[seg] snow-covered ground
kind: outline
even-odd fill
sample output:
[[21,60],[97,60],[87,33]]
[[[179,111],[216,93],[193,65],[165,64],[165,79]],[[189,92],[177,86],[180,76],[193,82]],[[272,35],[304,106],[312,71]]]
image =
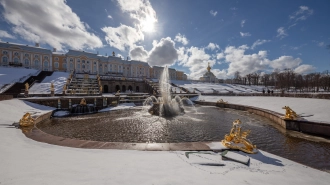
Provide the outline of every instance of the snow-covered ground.
[[97,112],[104,112],[111,111],[115,110],[128,109],[132,108],[136,106],[134,103],[122,103],[115,107],[108,107],[100,110]]
[[[327,184],[330,180],[330,174],[325,172],[319,171],[277,156],[261,151],[257,154],[248,155],[251,157],[250,166],[230,161],[223,161],[219,155],[214,155],[192,154],[186,159],[184,151],[145,151],[121,150],[80,149],[53,145],[37,142],[25,137],[19,129],[12,128],[7,126],[16,121],[26,112],[33,112],[40,114],[52,110],[52,108],[24,102],[19,100],[0,101],[0,136],[1,142],[0,149],[1,153],[0,162],[0,183],[3,184],[71,184],[174,184],[280,184]],[[219,142],[210,144],[213,149],[218,149]],[[219,165],[224,163],[224,167]]]
[[330,100],[324,99],[295,98],[283,97],[274,97],[252,96],[207,96],[201,95],[191,100],[197,101],[216,102],[221,99],[228,102],[228,103],[244,105],[257,107],[273,111],[284,114],[285,110],[281,107],[288,106],[294,110],[297,114],[308,115],[313,115],[308,117],[303,117],[307,120],[312,121],[325,122],[330,123],[330,116],[329,112],[330,104]]
[[34,74],[39,70],[34,69],[30,69],[13,67],[6,67],[0,66],[0,90],[3,85],[12,83],[18,81],[26,79],[24,78],[30,75]]
[[66,83],[69,73],[65,72],[54,72],[51,76],[47,76],[41,83],[35,83],[29,90],[29,94],[50,94],[50,91],[51,83],[53,83],[55,91],[55,95],[56,94],[62,93],[63,87]]

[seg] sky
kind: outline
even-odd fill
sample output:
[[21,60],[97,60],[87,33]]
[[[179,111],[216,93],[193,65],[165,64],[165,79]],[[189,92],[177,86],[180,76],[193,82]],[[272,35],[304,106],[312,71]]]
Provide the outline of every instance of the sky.
[[330,50],[326,48],[330,43],[330,26],[329,22],[330,14],[330,1],[326,0],[313,1],[309,0],[292,1],[282,0],[253,0],[249,1],[241,0],[232,1],[226,0],[102,0],[96,1],[78,0],[0,0],[0,41],[34,45],[35,41],[45,48],[55,48],[59,51],[65,52],[71,49],[83,50],[109,56],[113,51],[120,57],[148,62],[150,66],[168,66],[185,72],[190,79],[198,79],[205,73],[208,62],[212,68],[211,70],[219,79],[232,78],[237,71],[243,76],[250,73],[270,73],[275,70],[291,69],[298,73],[304,74],[314,72],[322,72],[330,69]]

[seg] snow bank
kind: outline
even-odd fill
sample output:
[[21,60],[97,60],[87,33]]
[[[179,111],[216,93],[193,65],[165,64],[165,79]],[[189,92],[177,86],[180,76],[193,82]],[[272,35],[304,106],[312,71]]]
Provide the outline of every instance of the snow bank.
[[62,93],[63,87],[66,84],[67,78],[69,75],[69,73],[65,72],[54,72],[51,76],[47,76],[41,83],[35,83],[29,90],[29,94],[50,94],[50,89],[51,83],[53,83],[55,91],[55,94],[59,94]]
[[330,100],[324,99],[295,98],[285,97],[274,97],[252,96],[207,96],[201,95],[191,100],[193,101],[200,101],[215,102],[221,99],[228,102],[228,103],[244,105],[257,107],[261,108],[266,109],[280,113],[285,113],[285,110],[281,107],[288,106],[294,110],[298,114],[313,115],[309,117],[304,117],[305,119],[310,121],[325,122],[329,123],[330,121],[329,106],[330,108]]

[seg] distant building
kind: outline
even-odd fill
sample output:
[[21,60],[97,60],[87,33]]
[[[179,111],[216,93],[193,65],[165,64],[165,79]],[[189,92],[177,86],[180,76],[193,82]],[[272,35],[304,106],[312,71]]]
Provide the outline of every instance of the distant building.
[[213,83],[217,83],[218,81],[218,80],[215,76],[210,70],[211,70],[211,68],[208,62],[207,72],[201,77],[200,76],[200,81]]
[[[67,53],[55,51],[57,50],[53,47],[53,51],[40,47],[39,43],[37,43],[33,46],[4,42],[0,42],[0,66],[12,66],[30,68],[47,71],[60,71],[82,73],[95,74],[124,77],[129,78],[159,78],[164,68],[158,66],[150,67],[147,62],[132,60],[125,60],[120,57],[116,57],[114,51],[111,56],[105,56],[94,53],[70,49]],[[187,80],[187,75],[181,71],[177,71],[173,68],[169,68],[170,79],[175,80]]]

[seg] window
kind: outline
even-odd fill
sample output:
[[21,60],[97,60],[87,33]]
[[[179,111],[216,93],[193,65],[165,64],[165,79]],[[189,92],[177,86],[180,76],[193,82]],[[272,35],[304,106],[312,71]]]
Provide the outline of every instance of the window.
[[77,64],[77,69],[80,69],[80,64]]
[[83,63],[82,68],[83,69],[85,69],[85,65]]
[[34,66],[37,67],[39,66],[39,61],[37,60],[34,61]]
[[8,60],[8,58],[4,56],[3,58],[2,56],[2,62],[3,64],[7,64]]
[[44,61],[44,70],[48,70],[49,64],[49,62],[48,61]]
[[55,57],[55,61],[58,61],[60,59],[57,57]]
[[89,64],[87,64],[86,67],[86,69],[89,69]]
[[70,58],[70,62],[73,62],[73,58]]
[[19,59],[15,57],[14,59],[14,63],[19,63]]
[[77,62],[80,62],[80,59],[77,59]]
[[89,64],[89,61],[86,61],[87,64]]
[[95,64],[96,64],[95,60],[94,63]]
[[57,68],[59,67],[59,62],[54,62],[54,67]]
[[75,68],[72,66],[74,66],[72,62],[70,64],[70,69],[71,69]]
[[30,61],[28,60],[30,59],[25,59],[25,63],[24,61],[25,65],[25,66],[29,66]]
[[44,56],[44,59],[47,60],[48,60],[48,56]]
[[62,64],[63,69],[66,69],[67,68],[67,64],[65,63]]
[[29,54],[26,54],[23,56],[28,57],[29,57]]
[[5,55],[7,55],[9,53],[6,51],[1,52]]
[[37,58],[40,56],[36,55],[33,57]]
[[67,61],[65,57],[63,60],[65,63]]
[[17,52],[14,53],[15,56],[19,56],[19,53]]
[[85,60],[82,60],[82,63],[85,63]]

